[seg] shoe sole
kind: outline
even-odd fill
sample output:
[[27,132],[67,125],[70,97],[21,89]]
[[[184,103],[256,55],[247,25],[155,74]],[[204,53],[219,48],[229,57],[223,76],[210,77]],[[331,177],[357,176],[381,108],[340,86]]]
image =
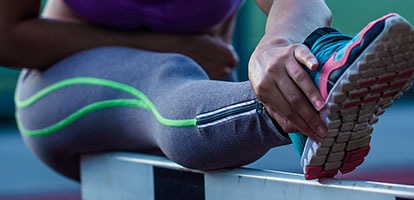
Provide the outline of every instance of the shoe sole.
[[302,156],[301,163],[304,167],[305,179],[312,179],[326,177],[334,177],[340,170],[342,174],[352,171],[364,162],[364,157],[369,154],[371,135],[373,129],[372,125],[378,122],[378,117],[384,113],[386,108],[390,107],[394,101],[398,99],[411,87],[414,76],[414,31],[410,24],[403,18],[397,15],[386,19],[383,31],[377,37],[348,68],[333,87],[326,100],[327,108],[320,112],[320,116],[328,128],[328,135],[320,145],[308,137]]

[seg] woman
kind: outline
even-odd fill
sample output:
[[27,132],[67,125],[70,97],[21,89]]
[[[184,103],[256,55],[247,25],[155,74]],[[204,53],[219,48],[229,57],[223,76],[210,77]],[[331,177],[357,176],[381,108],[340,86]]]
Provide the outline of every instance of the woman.
[[[38,157],[55,170],[71,178],[79,180],[79,155],[85,153],[118,150],[165,154],[169,158],[186,167],[207,170],[246,164],[259,158],[270,148],[291,142],[285,132],[299,131],[320,143],[328,133],[327,128],[316,112],[325,107],[324,100],[301,65],[315,71],[318,61],[309,49],[301,43],[314,29],[329,26],[331,13],[323,0],[256,0],[257,4],[268,16],[266,32],[252,56],[249,65],[250,82],[234,83],[210,80],[226,77],[237,64],[237,56],[230,44],[236,10],[241,4],[240,0],[212,1],[140,1],[50,0],[46,6],[44,18],[39,17],[40,1],[8,0],[0,3],[1,23],[0,40],[3,45],[0,51],[0,64],[26,68],[21,74],[16,94],[17,116],[19,127],[27,144]],[[256,96],[264,103],[259,102]]]

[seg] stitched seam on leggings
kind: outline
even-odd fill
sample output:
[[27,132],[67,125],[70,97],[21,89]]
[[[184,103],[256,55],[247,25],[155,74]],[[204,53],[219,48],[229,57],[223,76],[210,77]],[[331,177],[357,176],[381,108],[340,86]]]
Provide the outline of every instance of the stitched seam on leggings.
[[69,125],[81,117],[91,112],[101,109],[111,107],[130,106],[143,108],[151,111],[158,122],[165,126],[176,127],[185,127],[196,126],[196,119],[191,119],[175,120],[164,118],[158,111],[154,105],[145,94],[133,87],[119,82],[103,79],[91,77],[77,77],[60,81],[49,86],[37,92],[33,95],[25,100],[21,101],[18,98],[16,93],[15,98],[15,103],[17,108],[23,109],[28,107],[38,101],[45,96],[56,90],[72,85],[94,85],[106,87],[127,92],[140,100],[122,99],[112,100],[95,102],[84,107],[60,121],[48,127],[35,130],[29,130],[24,128],[16,114],[17,123],[20,131],[27,136],[42,136],[51,134],[60,130]]

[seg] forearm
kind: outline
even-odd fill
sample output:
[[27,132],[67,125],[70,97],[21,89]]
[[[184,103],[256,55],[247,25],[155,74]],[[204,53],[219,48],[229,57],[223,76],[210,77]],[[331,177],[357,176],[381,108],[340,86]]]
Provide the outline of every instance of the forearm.
[[309,70],[314,70],[318,64],[316,59],[308,47],[302,44],[305,39],[311,32],[320,27],[329,26],[331,14],[324,1],[325,0],[255,0],[261,8],[268,16],[265,34],[253,53],[249,62],[249,79],[255,94],[262,103],[268,112],[279,124],[285,132],[299,132],[303,133],[316,141],[321,142],[327,133],[325,125],[319,117],[317,111],[319,111],[324,107],[323,100],[318,90],[303,68],[305,65]]
[[50,20],[35,18],[34,19],[26,20],[4,30],[0,34],[0,65],[12,66],[19,67],[36,68],[42,69],[67,56],[79,51],[100,46],[125,46],[155,51],[174,52],[178,51],[177,47],[179,43],[184,45],[184,38],[188,39],[185,35],[169,34],[141,30],[131,31],[126,31],[104,28],[88,24]]
[[265,39],[278,38],[282,38],[287,39],[295,43],[302,43],[304,40],[311,32],[320,27],[329,26],[331,18],[331,12],[323,0],[256,0],[257,3],[268,16],[266,27]]

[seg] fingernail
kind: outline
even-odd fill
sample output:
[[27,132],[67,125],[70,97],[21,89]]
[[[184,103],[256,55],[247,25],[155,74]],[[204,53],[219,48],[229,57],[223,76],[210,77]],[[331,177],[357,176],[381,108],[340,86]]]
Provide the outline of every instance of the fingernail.
[[320,100],[316,100],[316,102],[315,103],[317,108],[320,108],[322,106],[322,102]]
[[316,108],[319,112],[324,106],[324,102],[319,99],[316,99],[315,102]]
[[309,61],[308,59],[308,63],[309,65],[311,70],[316,70],[317,66],[318,63],[316,59],[310,59]]
[[327,128],[324,126],[322,125],[318,127],[317,130],[318,133],[317,134],[322,137],[323,137],[323,138],[327,136],[328,132]]

